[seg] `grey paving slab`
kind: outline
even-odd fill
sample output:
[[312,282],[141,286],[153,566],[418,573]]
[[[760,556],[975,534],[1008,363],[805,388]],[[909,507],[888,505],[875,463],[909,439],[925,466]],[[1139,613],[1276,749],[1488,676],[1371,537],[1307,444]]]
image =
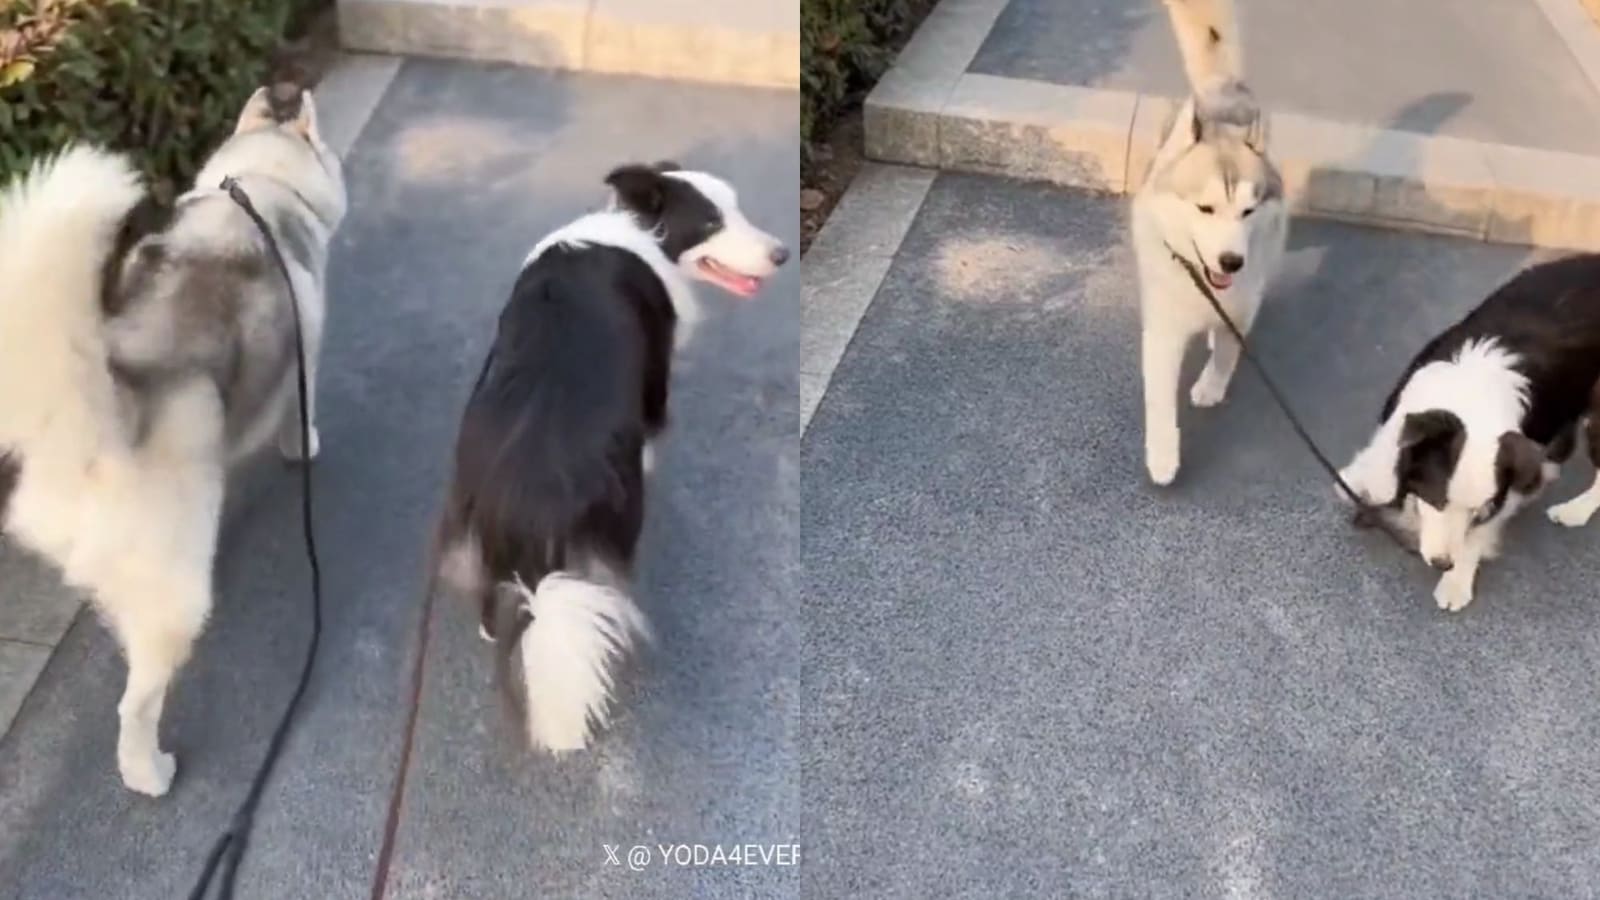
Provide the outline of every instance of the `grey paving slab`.
[[[796,232],[794,95],[462,64],[407,62],[345,164],[354,205],[333,254],[331,320],[324,370],[317,517],[328,603],[323,653],[302,722],[267,793],[241,877],[240,897],[367,897],[396,757],[419,605],[421,553],[461,404],[521,258],[543,232],[604,199],[600,179],[612,160],[644,156],[722,168],[738,183],[754,216],[792,239]],[[647,540],[643,596],[663,644],[618,730],[594,755],[559,765],[533,758],[510,742],[489,689],[488,663],[459,610],[443,608],[391,897],[628,896],[688,884],[736,896],[768,871],[607,874],[600,840],[793,840],[798,794],[787,722],[799,652],[794,616],[797,274],[787,273],[753,304],[713,300],[722,315],[692,348],[675,403],[679,432],[663,450]],[[114,709],[124,671],[111,640],[90,616],[81,617],[58,648],[0,750],[0,896],[32,899],[183,897],[215,832],[226,824],[291,689],[306,637],[306,590],[294,479],[273,461],[246,470],[233,492],[222,543],[214,623],[169,703],[164,738],[181,760],[172,795],[156,802],[124,792],[113,771]]]
[[[1583,896],[1600,883],[1600,725],[1595,667],[1600,658],[1600,534],[1557,530],[1533,515],[1514,526],[1506,559],[1484,569],[1478,601],[1457,617],[1436,610],[1425,565],[1348,526],[1323,477],[1250,375],[1242,373],[1223,408],[1185,415],[1185,467],[1171,490],[1150,488],[1142,471],[1135,283],[1121,200],[977,176],[939,176],[802,439],[803,674],[799,706],[807,892],[824,897],[1175,896],[1312,897]],[[1522,249],[1322,223],[1295,223],[1286,275],[1258,321],[1260,353],[1331,453],[1343,459],[1368,435],[1386,390],[1418,346],[1526,260]],[[1577,470],[1558,491],[1584,482]]]
[[62,637],[81,607],[82,598],[75,592],[67,589],[53,570],[31,555],[4,541],[0,541],[0,572],[4,572],[4,580],[0,584],[0,639],[12,639],[52,646]]
[[[1350,122],[1586,154],[1600,153],[1600,97],[1548,19],[1532,0],[1407,0],[1401,4],[1382,0],[1237,0],[1243,25],[1247,74],[1252,87],[1273,108]],[[1186,88],[1167,17],[1158,0],[1011,0],[969,68],[975,72],[1019,78],[1178,95]]]

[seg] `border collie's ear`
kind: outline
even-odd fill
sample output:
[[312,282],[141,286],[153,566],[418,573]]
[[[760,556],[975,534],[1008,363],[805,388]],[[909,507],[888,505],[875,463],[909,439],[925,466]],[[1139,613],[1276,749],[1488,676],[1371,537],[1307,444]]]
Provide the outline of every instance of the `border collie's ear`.
[[1510,488],[1524,494],[1532,493],[1540,487],[1543,479],[1543,466],[1546,460],[1546,454],[1543,447],[1517,431],[1508,431],[1501,435],[1496,464],[1499,476]]
[[1462,436],[1463,427],[1459,418],[1448,412],[1441,410],[1431,410],[1423,412],[1408,414],[1404,421],[1398,445],[1403,451],[1439,441]]
[[656,172],[661,173],[679,171],[683,168],[678,162],[667,160],[664,160],[654,163],[653,168]]
[[633,164],[616,168],[604,180],[616,193],[619,205],[631,211],[653,218],[660,214],[664,205],[661,174],[653,168],[643,165]]

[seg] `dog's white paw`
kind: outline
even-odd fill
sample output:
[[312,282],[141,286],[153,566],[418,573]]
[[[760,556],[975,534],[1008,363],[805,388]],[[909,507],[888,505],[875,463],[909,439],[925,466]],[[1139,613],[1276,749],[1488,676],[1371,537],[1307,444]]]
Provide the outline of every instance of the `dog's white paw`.
[[1221,403],[1225,397],[1228,387],[1228,381],[1216,375],[1208,364],[1203,370],[1192,386],[1190,393],[1190,398],[1192,405],[1198,408],[1207,408],[1215,406]]
[[1446,575],[1440,579],[1434,592],[1434,597],[1440,609],[1451,612],[1456,612],[1465,608],[1473,599],[1471,582],[1467,579]]
[[175,757],[170,753],[158,752],[152,756],[141,761],[120,761],[119,766],[121,777],[126,787],[134,792],[152,797],[163,797],[169,790],[176,771]]
[[1586,495],[1581,495],[1571,500],[1551,507],[1547,511],[1547,516],[1552,522],[1567,527],[1580,527],[1586,524],[1595,513],[1595,504],[1588,501]]
[[1177,429],[1173,429],[1169,438],[1146,442],[1146,464],[1150,479],[1156,484],[1162,486],[1170,485],[1176,477],[1180,463],[1179,441]]
[[296,426],[291,433],[282,436],[279,442],[280,453],[286,461],[293,463],[301,463],[315,460],[320,452],[320,437],[317,427],[313,424],[309,430],[309,453],[302,453],[299,431]]

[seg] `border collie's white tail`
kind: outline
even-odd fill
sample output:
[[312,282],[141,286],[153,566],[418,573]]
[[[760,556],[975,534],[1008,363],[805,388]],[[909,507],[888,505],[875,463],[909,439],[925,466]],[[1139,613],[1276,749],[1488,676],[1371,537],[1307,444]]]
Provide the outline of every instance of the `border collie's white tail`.
[[520,640],[525,690],[528,735],[533,745],[557,752],[584,749],[594,733],[608,725],[617,669],[639,644],[652,638],[645,618],[624,591],[565,572],[555,572],[542,579],[532,591],[520,583],[514,585],[532,618]]
[[1242,55],[1237,16],[1233,0],[1165,0],[1191,88],[1196,94],[1207,94],[1225,85],[1243,81]]
[[123,156],[79,145],[42,161],[0,193],[0,399],[0,442],[19,445],[26,456],[46,456],[70,465],[70,457],[97,450],[110,437],[102,430],[116,425],[115,398],[101,338],[101,280],[123,220],[145,195],[138,175]]

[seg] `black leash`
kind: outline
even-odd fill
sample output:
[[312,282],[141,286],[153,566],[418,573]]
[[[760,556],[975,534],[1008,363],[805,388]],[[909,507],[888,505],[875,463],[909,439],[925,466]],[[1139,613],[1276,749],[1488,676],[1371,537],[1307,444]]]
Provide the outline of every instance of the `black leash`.
[[1225,311],[1207,281],[1194,262],[1179,253],[1167,243],[1166,248],[1173,259],[1181,265],[1195,286],[1238,343],[1241,353],[1267,388],[1276,404],[1300,439],[1323,468],[1357,508],[1353,523],[1360,528],[1376,527],[1407,553],[1413,552],[1408,542],[1393,531],[1390,525],[1383,517],[1383,510],[1368,503],[1344,480],[1339,470],[1318,446],[1293,410],[1282,392],[1255,356],[1245,336]]
[[189,896],[189,900],[203,900],[220,866],[219,900],[232,900],[238,866],[246,850],[255,812],[262,794],[285,744],[296,713],[309,685],[319,645],[322,626],[321,576],[313,525],[309,411],[304,338],[300,312],[289,269],[269,228],[236,180],[231,176],[224,179],[221,186],[243,210],[263,236],[288,288],[294,323],[301,449],[306,458],[301,463],[302,521],[312,586],[312,631],[306,656],[295,691],[271,738],[266,755],[256,773],[246,796],[229,825],[210,850],[202,872]]

